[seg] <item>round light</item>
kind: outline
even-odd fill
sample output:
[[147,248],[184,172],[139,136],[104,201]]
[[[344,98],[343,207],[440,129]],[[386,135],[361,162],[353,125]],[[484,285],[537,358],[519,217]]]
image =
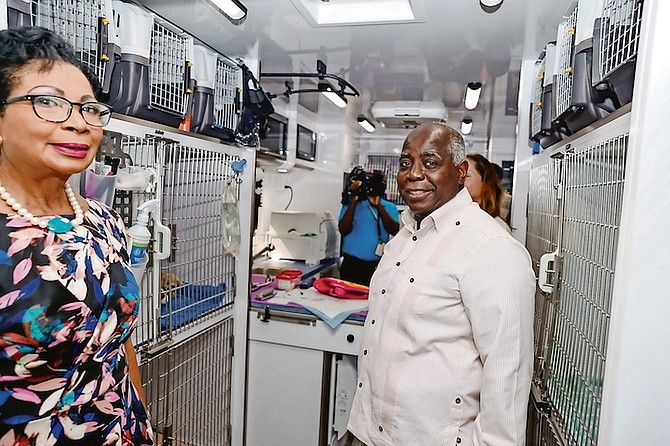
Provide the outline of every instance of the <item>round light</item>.
[[495,12],[502,6],[503,0],[480,0],[480,6],[485,12],[489,13],[493,13]]

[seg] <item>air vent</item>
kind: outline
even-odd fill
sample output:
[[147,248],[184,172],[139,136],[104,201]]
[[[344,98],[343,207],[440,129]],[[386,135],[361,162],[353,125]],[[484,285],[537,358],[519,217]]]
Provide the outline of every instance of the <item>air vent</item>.
[[447,110],[445,105],[441,102],[411,101],[377,101],[372,105],[371,110],[372,116],[378,121],[382,123],[388,128],[413,128],[425,122],[446,121],[447,117]]

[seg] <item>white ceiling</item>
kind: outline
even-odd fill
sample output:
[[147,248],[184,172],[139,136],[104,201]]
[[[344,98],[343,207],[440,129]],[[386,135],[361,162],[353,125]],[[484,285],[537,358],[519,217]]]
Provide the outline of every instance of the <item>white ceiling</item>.
[[[441,100],[448,106],[449,124],[457,125],[465,114],[471,116],[475,122],[472,138],[487,139],[492,132],[503,132],[502,137],[514,137],[514,117],[505,116],[504,105],[508,95],[507,72],[518,72],[523,52],[537,56],[547,41],[555,39],[556,26],[571,0],[506,0],[497,12],[489,14],[482,11],[477,0],[411,0],[412,6],[424,19],[423,23],[313,27],[290,0],[241,0],[248,9],[248,18],[240,25],[232,25],[204,0],[137,0],[142,4],[184,29],[219,52],[233,57],[247,54],[258,43],[262,72],[315,72],[317,58],[327,62],[327,72],[343,77],[360,91],[361,98],[349,101],[354,110],[369,115],[370,103],[377,100]],[[466,84],[473,81],[482,82],[484,86],[481,103],[474,112],[466,112],[462,104],[463,92]],[[267,89],[280,94],[284,91],[282,80],[263,79]],[[524,41],[524,31],[530,19],[536,38]],[[493,114],[494,119],[490,121],[492,105],[501,111]],[[351,2],[351,0],[329,0],[333,2]],[[318,2],[327,0],[302,0]]]

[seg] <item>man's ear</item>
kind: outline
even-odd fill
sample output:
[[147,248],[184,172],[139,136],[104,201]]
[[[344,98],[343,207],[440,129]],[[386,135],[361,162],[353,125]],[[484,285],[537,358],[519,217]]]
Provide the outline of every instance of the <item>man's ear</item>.
[[466,178],[468,168],[468,164],[466,160],[463,160],[457,167],[458,172],[459,176],[459,185],[464,185],[465,178]]

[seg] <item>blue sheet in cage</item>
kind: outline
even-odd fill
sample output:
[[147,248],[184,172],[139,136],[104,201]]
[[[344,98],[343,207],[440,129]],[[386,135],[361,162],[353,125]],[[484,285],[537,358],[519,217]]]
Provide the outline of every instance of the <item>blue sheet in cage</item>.
[[185,284],[174,289],[169,299],[161,303],[161,329],[163,330],[169,327],[176,328],[184,325],[214,310],[222,307],[225,299],[226,286],[225,282],[218,285],[199,285]]

